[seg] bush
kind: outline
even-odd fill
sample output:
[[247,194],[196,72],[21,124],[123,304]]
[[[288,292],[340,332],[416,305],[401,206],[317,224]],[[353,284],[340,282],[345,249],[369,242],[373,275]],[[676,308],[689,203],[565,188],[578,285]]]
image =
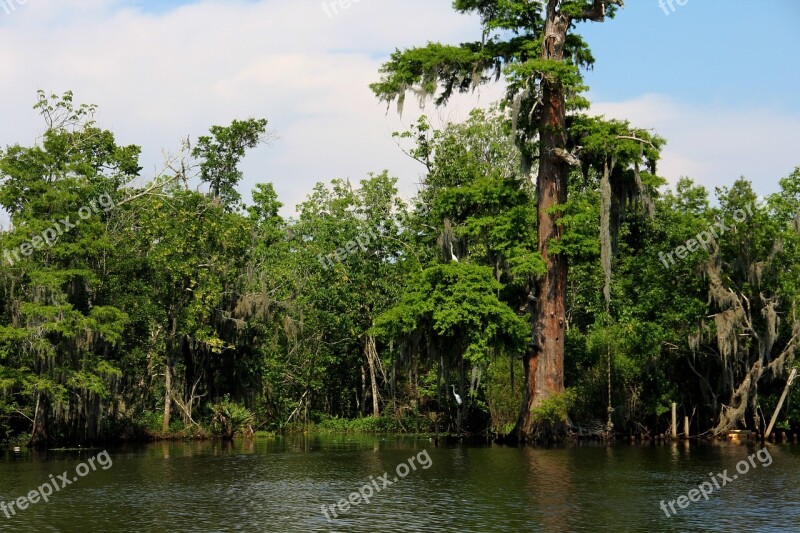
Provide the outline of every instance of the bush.
[[253,413],[245,407],[232,401],[227,395],[222,401],[211,406],[212,416],[211,425],[212,431],[215,435],[223,437],[225,439],[232,440],[237,433],[244,433],[248,436],[252,436],[253,432],[252,425],[255,419]]
[[390,415],[385,414],[378,417],[369,416],[355,419],[347,419],[322,415],[316,427],[317,431],[325,433],[397,433],[404,432],[405,429],[401,421]]
[[553,427],[566,422],[569,411],[575,403],[577,396],[574,389],[567,389],[562,393],[551,397],[545,400],[537,407],[532,409],[531,412],[533,422],[541,426]]
[[160,434],[162,431],[163,413],[157,412],[148,412],[146,413],[142,413],[138,421],[139,424],[144,428],[147,433],[154,434]]

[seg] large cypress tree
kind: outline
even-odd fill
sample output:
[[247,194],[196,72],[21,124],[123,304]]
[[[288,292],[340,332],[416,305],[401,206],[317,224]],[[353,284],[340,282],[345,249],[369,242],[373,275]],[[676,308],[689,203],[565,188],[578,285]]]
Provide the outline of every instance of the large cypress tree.
[[522,154],[522,165],[526,172],[537,166],[538,248],[547,266],[532,296],[532,342],[524,357],[526,380],[525,397],[512,439],[526,440],[532,433],[531,409],[564,390],[564,354],[567,257],[550,251],[550,242],[561,235],[559,206],[566,203],[570,167],[581,163],[577,156],[568,150],[567,111],[589,105],[579,94],[584,88],[580,69],[592,66],[593,58],[584,40],[572,31],[576,23],[587,21],[602,22],[624,4],[622,0],[454,0],[454,7],[458,12],[479,14],[483,28],[481,40],[456,46],[431,43],[424,47],[395,52],[381,70],[382,79],[370,86],[377,96],[388,103],[396,101],[400,111],[407,93],[411,92],[423,100],[430,96],[437,105],[444,105],[455,92],[466,92],[503,77],[507,85],[506,105],[512,109],[516,128],[516,138]]

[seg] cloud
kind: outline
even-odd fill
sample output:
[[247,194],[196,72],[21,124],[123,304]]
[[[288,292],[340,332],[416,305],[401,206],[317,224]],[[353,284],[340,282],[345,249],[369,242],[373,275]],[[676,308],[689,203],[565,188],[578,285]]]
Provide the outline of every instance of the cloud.
[[[0,12],[0,111],[0,144],[31,144],[43,127],[31,109],[37,88],[59,93],[72,88],[78,101],[100,105],[99,124],[116,132],[119,143],[142,145],[143,177],[151,178],[162,160],[161,150],[176,151],[182,138],[205,134],[209,126],[251,116],[268,118],[279,139],[270,146],[257,149],[244,163],[245,179],[239,188],[246,200],[256,182],[273,181],[289,215],[317,181],[346,176],[358,180],[383,169],[400,178],[403,195],[413,196],[423,168],[403,154],[390,134],[412,124],[420,113],[410,100],[402,118],[375,99],[367,85],[377,80],[380,65],[394,49],[424,44],[434,37],[442,42],[455,43],[480,39],[479,20],[453,12],[449,2],[363,0],[329,18],[320,0],[204,1],[152,12],[119,0],[31,0],[8,15]],[[706,184],[728,183],[740,174],[772,183],[799,162],[781,150],[798,132],[798,119],[772,110],[694,109],[662,97],[648,96],[629,102],[596,104],[595,110],[627,118],[644,127],[655,127],[670,140],[662,169],[672,180],[685,173]],[[474,105],[485,106],[502,95],[502,86],[491,86],[478,93],[458,97],[444,110],[425,109],[438,122],[463,119]]]
[[[393,48],[425,43],[434,34],[447,43],[480,38],[474,18],[455,14],[447,3],[412,0],[400,3],[387,0],[365,0],[329,18],[318,1],[199,2],[156,14],[109,0],[85,0],[67,3],[50,0],[38,0],[22,6],[0,22],[0,86],[4,95],[0,108],[6,120],[0,126],[0,144],[30,144],[42,129],[31,108],[37,89],[60,93],[68,88],[75,91],[76,101],[97,103],[100,107],[99,124],[116,132],[119,143],[143,145],[144,176],[150,178],[160,165],[162,148],[175,152],[182,138],[204,134],[210,126],[249,116],[266,117],[280,138],[271,148],[260,148],[244,164],[246,178],[240,187],[246,199],[256,181],[274,181],[289,213],[317,181],[338,177],[365,178],[368,171],[388,169],[402,178],[404,193],[413,195],[413,183],[418,181],[420,166],[401,154],[390,133],[404,128],[419,115],[410,105],[402,120],[378,102],[367,86],[378,79],[379,65]],[[472,104],[456,103],[444,115],[456,120],[465,116]]]
[[646,95],[633,100],[622,102],[598,102],[592,105],[592,113],[630,120],[635,127],[652,128],[668,141],[658,172],[673,184],[681,177],[687,176],[707,187],[728,186],[741,176],[748,178],[760,194],[767,194],[778,190],[778,180],[788,175],[800,162],[797,152],[786,148],[795,139],[800,138],[800,116],[770,107],[741,109],[717,107],[698,107],[677,102],[664,95]]

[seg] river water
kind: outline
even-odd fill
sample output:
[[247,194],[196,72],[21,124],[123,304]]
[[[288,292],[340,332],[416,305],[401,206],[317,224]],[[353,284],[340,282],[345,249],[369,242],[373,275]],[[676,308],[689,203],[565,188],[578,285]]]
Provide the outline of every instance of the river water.
[[426,439],[368,436],[291,436],[244,442],[177,442],[108,449],[51,451],[46,454],[0,452],[0,501],[7,502],[0,510],[0,531],[30,532],[134,532],[313,531],[478,532],[501,531],[589,532],[604,531],[800,531],[800,446],[770,444],[764,452],[759,446],[743,444],[683,444],[644,446],[609,446],[587,445],[553,449],[513,448],[456,442],[438,446]]

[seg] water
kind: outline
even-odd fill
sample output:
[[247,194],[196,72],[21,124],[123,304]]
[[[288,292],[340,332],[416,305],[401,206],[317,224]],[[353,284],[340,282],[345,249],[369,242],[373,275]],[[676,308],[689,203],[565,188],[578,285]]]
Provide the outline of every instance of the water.
[[[38,502],[8,519],[0,510],[0,531],[114,532],[319,531],[428,531],[451,532],[524,531],[617,531],[800,531],[800,447],[793,445],[768,446],[770,462],[765,453],[746,461],[758,448],[748,445],[579,446],[556,449],[524,449],[456,444],[437,447],[430,440],[358,436],[314,437],[296,436],[226,444],[215,442],[163,443],[108,450],[112,464],[95,459],[95,470],[81,466],[83,476],[49,497],[49,503]],[[9,502],[56,478],[67,472],[67,479],[76,478],[76,466],[103,450],[53,451],[46,454],[0,452],[0,501]],[[681,510],[677,498],[706,481],[711,486],[711,473],[721,488]],[[367,497],[371,486],[370,504],[362,500],[343,513],[335,504],[361,488]],[[668,518],[659,504],[673,500],[678,515]],[[723,487],[721,474],[725,471],[730,481]],[[391,485],[384,488],[383,475]]]

